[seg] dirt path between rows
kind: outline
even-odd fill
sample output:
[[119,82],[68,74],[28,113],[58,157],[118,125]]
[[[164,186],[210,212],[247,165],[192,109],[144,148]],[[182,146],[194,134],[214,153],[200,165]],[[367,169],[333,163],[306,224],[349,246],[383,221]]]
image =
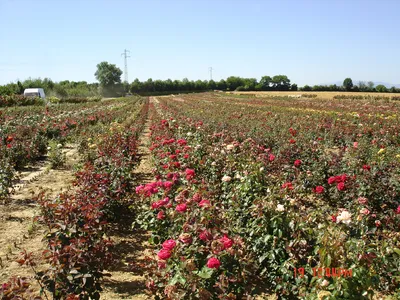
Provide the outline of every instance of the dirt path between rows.
[[21,251],[25,248],[28,252],[32,252],[38,256],[46,245],[41,241],[44,235],[44,228],[33,221],[34,217],[39,214],[39,209],[33,198],[38,195],[41,191],[45,191],[50,197],[54,197],[60,193],[68,189],[75,177],[73,167],[79,162],[79,157],[76,145],[67,145],[64,149],[67,158],[65,168],[57,170],[48,169],[48,162],[45,160],[37,163],[32,167],[25,170],[19,174],[20,180],[15,186],[15,193],[12,195],[10,203],[0,206],[0,283],[6,282],[11,276],[34,276],[33,272],[29,268],[21,267],[15,261],[19,256]]
[[[101,294],[101,299],[109,300],[128,299],[153,299],[145,293],[145,278],[142,273],[146,266],[146,262],[145,258],[150,255],[150,248],[148,242],[149,234],[143,231],[130,229],[123,231],[117,231],[110,236],[115,244],[115,248],[112,253],[119,258],[119,263],[115,265],[112,269],[106,271],[113,276],[105,279],[104,286],[104,290]],[[149,148],[150,140],[149,136],[150,132],[150,126],[151,122],[148,117],[143,131],[139,140],[139,148],[140,162],[139,166],[135,169],[134,173],[137,185],[149,182],[153,179],[152,172],[152,165]]]

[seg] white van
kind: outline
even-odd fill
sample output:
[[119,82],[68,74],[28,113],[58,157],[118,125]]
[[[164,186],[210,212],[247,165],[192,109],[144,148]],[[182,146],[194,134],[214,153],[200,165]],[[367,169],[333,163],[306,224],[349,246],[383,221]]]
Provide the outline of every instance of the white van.
[[45,94],[43,89],[41,88],[29,88],[24,90],[24,96],[27,97],[39,97],[43,99],[45,99]]

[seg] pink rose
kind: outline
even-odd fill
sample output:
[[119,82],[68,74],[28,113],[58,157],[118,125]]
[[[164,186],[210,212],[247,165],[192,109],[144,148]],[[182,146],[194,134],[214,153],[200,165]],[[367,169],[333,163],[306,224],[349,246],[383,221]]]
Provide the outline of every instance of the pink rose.
[[169,181],[165,181],[164,183],[163,181],[163,187],[166,189],[170,189],[172,187],[173,183]]
[[162,260],[166,260],[170,258],[171,257],[171,253],[170,251],[165,249],[161,249],[158,253],[157,256]]
[[179,204],[178,206],[177,204],[176,211],[181,212],[182,212],[182,213],[187,211],[187,205],[185,204]]
[[275,160],[275,155],[271,154],[269,154],[269,161],[272,162]]
[[165,214],[164,211],[160,211],[157,215],[157,219],[161,220],[165,218]]
[[233,244],[233,240],[231,239],[226,235],[224,235],[224,237],[220,239],[221,241],[224,245],[224,249],[226,249],[231,248]]
[[201,200],[198,205],[200,206],[198,207],[208,207],[212,205],[210,204],[209,200],[203,199],[205,200]]
[[176,245],[176,244],[175,240],[171,239],[168,240],[167,240],[162,244],[162,248],[166,250],[170,250],[169,251],[173,250]]
[[199,236],[199,238],[203,241],[212,240],[212,236],[211,233],[206,230],[205,230],[201,232]]
[[186,179],[188,180],[192,179],[195,175],[195,171],[192,169],[186,169],[185,171],[186,175]]
[[363,197],[359,197],[358,200],[359,204],[360,204],[364,205],[367,204],[368,200],[367,198]]
[[300,167],[302,163],[302,161],[300,160],[295,160],[294,165],[296,167]]
[[341,182],[337,184],[337,188],[339,191],[343,191],[345,189],[345,185],[344,182]]

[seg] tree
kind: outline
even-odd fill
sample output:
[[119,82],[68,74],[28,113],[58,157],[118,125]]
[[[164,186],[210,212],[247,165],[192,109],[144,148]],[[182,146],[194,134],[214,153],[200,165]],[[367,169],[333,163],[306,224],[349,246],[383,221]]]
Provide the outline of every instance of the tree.
[[312,89],[309,85],[306,85],[300,89],[303,91],[311,91]]
[[344,87],[346,91],[350,91],[353,87],[353,83],[351,78],[346,78],[343,82],[343,87]]
[[366,81],[359,81],[358,86],[360,91],[364,91],[362,92],[368,91],[368,87],[366,83],[364,82]]
[[381,92],[382,93],[387,92],[387,90],[386,86],[382,85],[379,85],[375,87],[375,88],[377,92]]
[[263,76],[260,81],[259,84],[261,90],[266,91],[270,89],[270,86],[272,79],[270,76]]
[[293,91],[297,91],[298,89],[298,88],[297,84],[292,84],[290,90]]
[[121,79],[122,71],[114,64],[110,64],[107,62],[102,62],[97,65],[97,71],[95,72],[95,76],[98,81],[99,81],[101,86],[107,88],[111,88],[117,84],[121,83]]
[[370,92],[374,91],[374,86],[375,86],[374,82],[370,81],[368,82],[367,83],[368,87],[368,91]]
[[290,87],[290,79],[285,75],[274,75],[272,79],[273,88],[274,90],[283,91],[288,91]]

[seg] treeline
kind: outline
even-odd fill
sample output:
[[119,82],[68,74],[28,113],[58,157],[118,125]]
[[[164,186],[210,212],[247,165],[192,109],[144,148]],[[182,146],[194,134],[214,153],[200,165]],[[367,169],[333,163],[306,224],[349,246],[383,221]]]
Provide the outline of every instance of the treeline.
[[121,96],[127,93],[138,94],[153,94],[187,92],[197,92],[213,90],[240,91],[282,91],[297,90],[297,84],[290,84],[290,79],[285,75],[277,75],[272,77],[268,76],[263,76],[259,82],[256,78],[244,78],[235,76],[231,76],[226,79],[222,79],[218,81],[210,80],[199,80],[195,81],[185,78],[182,80],[152,80],[151,78],[146,81],[140,81],[136,78],[131,84],[125,83],[113,82],[112,84],[90,83],[83,81],[78,82],[65,80],[66,81],[54,82],[50,78],[39,79],[41,78],[34,79],[30,78],[22,82],[12,83],[0,87],[0,96],[18,94],[22,94],[25,88],[43,88],[47,96],[55,96],[60,98],[71,97],[91,97],[100,95],[107,96]]
[[285,75],[277,75],[272,77],[268,76],[263,76],[259,82],[256,78],[244,78],[235,76],[231,76],[226,79],[222,79],[218,81],[210,80],[204,80],[190,81],[186,78],[182,80],[176,80],[172,81],[171,79],[163,80],[152,80],[151,78],[142,82],[136,79],[129,85],[129,92],[141,94],[141,93],[158,92],[176,92],[183,91],[187,92],[194,91],[219,90],[240,91],[282,91],[297,90],[297,84],[290,84],[290,79]]
[[88,83],[85,81],[80,81],[78,82],[66,80],[58,82],[53,82],[51,79],[47,78],[42,79],[38,78],[34,79],[30,78],[22,82],[18,81],[15,83],[11,83],[1,86],[0,84],[0,96],[15,95],[19,95],[23,94],[24,90],[28,88],[43,88],[47,96],[55,96],[60,98],[75,97],[90,97],[99,96],[99,88],[100,88],[98,83]]
[[380,84],[375,86],[374,82],[370,81],[367,82],[363,81],[359,81],[358,84],[353,84],[352,78],[346,78],[344,81],[342,87],[335,84],[331,85],[316,85],[312,86],[306,85],[300,88],[301,91],[313,91],[317,92],[322,91],[330,91],[334,92],[339,91],[365,92],[377,92],[384,93],[388,92],[393,93],[400,93],[400,88],[393,87],[389,88],[384,85]]
[[[182,80],[153,80],[150,78],[144,82],[136,78],[132,83],[120,82],[120,74],[117,74],[112,80],[108,78],[100,80],[100,83],[88,83],[85,81],[78,82],[66,80],[58,82],[54,82],[48,78],[41,79],[39,78],[34,79],[30,78],[22,82],[12,83],[0,86],[0,96],[15,95],[22,95],[25,88],[43,88],[47,96],[54,96],[59,98],[78,97],[93,97],[104,96],[108,97],[123,96],[129,93],[133,94],[148,95],[158,95],[172,93],[181,93],[200,92],[213,90],[232,91],[313,91],[330,91],[334,92],[338,91],[369,92],[385,92],[400,93],[400,89],[395,87],[388,88],[383,85],[379,85],[375,86],[373,82],[359,82],[355,86],[350,78],[346,78],[341,86],[335,84],[331,85],[316,85],[312,86],[306,85],[300,88],[296,84],[292,84],[290,80],[286,75],[264,76],[258,81],[256,78],[245,78],[233,76],[218,81],[210,80],[199,80],[195,81],[185,78]],[[107,76],[111,72],[106,72]]]

